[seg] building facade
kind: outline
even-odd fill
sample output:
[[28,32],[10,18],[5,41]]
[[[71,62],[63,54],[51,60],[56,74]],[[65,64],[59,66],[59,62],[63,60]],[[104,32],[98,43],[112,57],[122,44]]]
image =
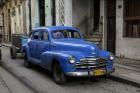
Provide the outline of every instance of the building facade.
[[[74,26],[80,29],[85,37],[87,38],[91,38],[90,40],[96,41],[99,35],[101,40],[97,40],[100,41],[101,41],[103,49],[108,50],[114,53],[116,56],[124,58],[136,59],[140,60],[140,12],[138,11],[140,8],[140,1],[138,0],[65,0],[65,3],[68,2],[68,4],[69,5],[65,4],[65,8],[67,7],[69,10],[69,11],[65,9],[66,25],[68,24],[66,23],[72,23],[68,25],[70,25]],[[68,16],[68,20],[67,18]]]
[[116,55],[120,57],[124,57],[134,59],[140,59],[140,11],[138,11],[140,8],[140,1],[138,0],[117,0],[116,5],[117,5],[116,14]]
[[2,5],[1,6],[1,14],[3,18],[3,33],[2,31],[3,35],[3,41],[7,42],[11,41],[11,38],[12,34],[25,34],[26,32],[26,22],[27,24],[26,19],[26,2],[29,0],[3,0],[3,3],[1,0]]
[[140,6],[139,7],[140,1],[138,0],[7,0],[7,2],[3,5],[2,9],[3,21],[4,22],[3,29],[3,33],[5,37],[4,40],[6,41],[10,41],[12,33],[13,34],[28,34],[33,28],[41,26],[63,25],[68,26],[74,26],[80,29],[85,38],[86,38],[91,41],[95,42],[95,41],[100,43],[102,49],[108,50],[114,53],[116,56],[121,57],[127,58],[136,59],[140,60],[140,14],[139,10]]

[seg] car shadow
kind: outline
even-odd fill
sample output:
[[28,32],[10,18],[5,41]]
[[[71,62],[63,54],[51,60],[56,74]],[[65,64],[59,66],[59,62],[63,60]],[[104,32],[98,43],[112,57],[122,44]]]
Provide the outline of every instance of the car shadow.
[[[68,82],[63,85],[67,86],[78,85],[90,85],[99,83],[103,81],[107,81],[105,80],[109,79],[104,76],[99,76],[101,77],[95,77],[97,78],[93,77],[92,78],[90,77],[91,78],[87,77],[68,77],[67,81]],[[31,69],[37,72],[51,80],[52,80],[53,83],[53,80],[52,73],[49,71],[37,65],[33,64]]]

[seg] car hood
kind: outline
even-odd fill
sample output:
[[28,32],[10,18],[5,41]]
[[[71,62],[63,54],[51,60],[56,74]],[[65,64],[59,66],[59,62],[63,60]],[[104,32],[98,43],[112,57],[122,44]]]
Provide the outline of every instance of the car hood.
[[54,40],[53,43],[56,47],[52,49],[57,50],[61,51],[59,50],[64,51],[74,51],[72,52],[76,51],[80,52],[87,56],[97,56],[98,53],[100,49],[94,44],[90,42],[87,42],[81,39],[67,39],[63,40],[65,39],[62,39],[58,40]]

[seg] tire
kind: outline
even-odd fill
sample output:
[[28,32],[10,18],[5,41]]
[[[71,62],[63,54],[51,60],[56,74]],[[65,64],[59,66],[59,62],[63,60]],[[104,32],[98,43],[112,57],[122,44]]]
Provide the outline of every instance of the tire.
[[29,62],[28,58],[26,53],[24,53],[24,66],[28,68],[31,68],[32,66],[31,62]]
[[61,69],[59,64],[58,63],[54,63],[53,66],[53,78],[56,83],[60,85],[63,85],[66,81],[66,77],[63,72],[62,69]]
[[16,59],[17,57],[17,51],[16,47],[12,46],[10,49],[11,59]]

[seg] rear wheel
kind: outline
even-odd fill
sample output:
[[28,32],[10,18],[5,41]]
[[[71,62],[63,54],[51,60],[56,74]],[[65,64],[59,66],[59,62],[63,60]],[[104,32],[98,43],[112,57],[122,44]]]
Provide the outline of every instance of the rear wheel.
[[17,51],[16,47],[12,46],[10,49],[11,59],[16,59],[17,57]]
[[28,58],[26,53],[24,53],[24,66],[28,68],[31,68],[32,65],[31,62],[29,62]]
[[54,80],[56,83],[61,85],[65,83],[66,81],[66,77],[63,72],[62,69],[61,69],[59,64],[58,63],[54,63],[53,66],[53,76]]

